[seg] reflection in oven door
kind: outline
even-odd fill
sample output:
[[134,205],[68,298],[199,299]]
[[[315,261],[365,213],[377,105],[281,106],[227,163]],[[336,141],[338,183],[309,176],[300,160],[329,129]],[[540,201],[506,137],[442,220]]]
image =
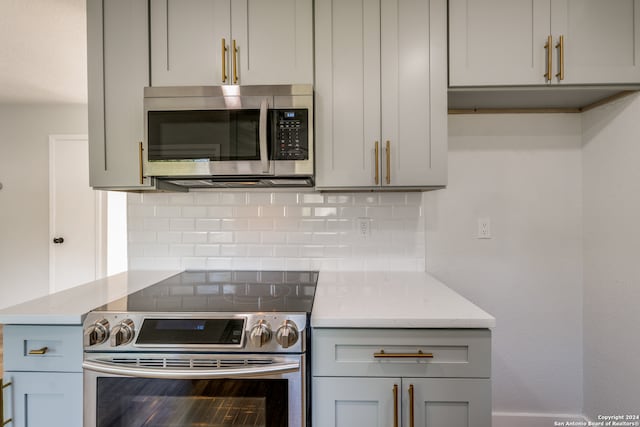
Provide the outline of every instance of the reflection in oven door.
[[[109,362],[100,367],[102,362],[95,360],[85,363],[84,377],[85,385],[85,427],[246,427],[251,426],[274,427],[305,427],[305,412],[304,407],[306,399],[302,391],[304,358],[300,356],[300,367],[296,370],[289,369],[285,372],[266,372],[262,374],[254,368],[252,374],[242,373],[242,365],[231,369],[220,369],[220,378],[214,369],[186,368],[171,368],[164,362],[158,362],[159,367],[152,369],[132,367],[130,358],[122,369],[125,375],[113,373],[115,363]],[[112,372],[98,372],[103,368]],[[198,364],[190,361],[192,367]],[[136,377],[130,375],[137,371]],[[193,378],[199,374],[202,378]]]
[[97,395],[103,397],[97,401],[97,427],[131,426],[160,427],[208,426],[212,427],[223,426],[245,427],[252,426],[287,426],[288,405],[286,380],[254,380],[233,379],[211,380],[177,380],[126,378],[98,378],[97,387]]

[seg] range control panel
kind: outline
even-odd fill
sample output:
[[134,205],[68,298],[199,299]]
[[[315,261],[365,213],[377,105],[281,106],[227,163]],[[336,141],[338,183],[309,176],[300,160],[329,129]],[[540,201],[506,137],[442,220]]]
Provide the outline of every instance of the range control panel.
[[308,110],[304,109],[273,109],[272,121],[274,160],[306,160],[309,158],[308,147],[308,134],[309,130],[308,121]]

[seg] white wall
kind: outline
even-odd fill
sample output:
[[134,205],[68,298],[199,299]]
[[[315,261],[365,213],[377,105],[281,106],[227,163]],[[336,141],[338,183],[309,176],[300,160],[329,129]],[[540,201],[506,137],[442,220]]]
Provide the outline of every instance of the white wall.
[[[550,414],[552,419],[559,419],[558,414],[580,414],[582,406],[582,247],[581,120],[579,115],[495,115],[449,116],[449,184],[447,190],[425,193],[427,270],[497,318],[497,326],[493,331],[493,407],[495,412]],[[477,239],[477,220],[481,217],[490,217],[493,239]],[[509,425],[525,425],[524,420],[514,423],[510,418]],[[553,425],[549,419],[537,425]]]
[[[130,194],[128,200],[129,268],[254,269],[395,270],[424,271],[424,225],[421,193],[357,193],[323,194],[310,191],[287,191],[211,192],[207,191],[184,194]],[[358,218],[370,218],[371,235],[365,238],[358,234]]]
[[0,192],[0,309],[48,293],[49,255],[49,172],[48,135],[53,134],[87,134],[87,107],[83,105],[51,105],[47,106],[13,105],[0,105],[0,178],[3,188]]
[[584,373],[585,389],[584,404],[585,414],[595,421],[598,415],[638,414],[640,410],[640,320],[640,187],[640,97],[636,95],[583,114],[584,229]]

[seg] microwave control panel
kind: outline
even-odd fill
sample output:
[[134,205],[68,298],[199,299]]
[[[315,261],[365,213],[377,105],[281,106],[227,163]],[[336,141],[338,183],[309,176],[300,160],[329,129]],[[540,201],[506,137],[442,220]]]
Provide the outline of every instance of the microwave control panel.
[[309,127],[308,126],[308,111],[305,109],[275,109],[273,112],[273,137],[274,160],[305,160],[309,159],[308,138]]

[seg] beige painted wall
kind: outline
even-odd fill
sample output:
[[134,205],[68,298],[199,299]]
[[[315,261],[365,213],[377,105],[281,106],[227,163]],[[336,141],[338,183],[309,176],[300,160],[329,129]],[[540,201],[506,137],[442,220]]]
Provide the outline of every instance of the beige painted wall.
[[[560,114],[554,115],[502,115],[449,116],[449,184],[446,190],[425,193],[426,243],[426,265],[428,271],[496,317],[498,326],[493,330],[493,410],[499,412],[520,412],[542,414],[580,414],[582,407],[582,221],[581,120],[579,115]],[[493,239],[477,239],[477,219],[490,217]],[[552,421],[544,420],[541,425],[552,425]]]
[[48,293],[49,255],[49,169],[48,138],[50,134],[87,134],[87,109],[86,105],[0,105],[0,183],[4,184],[0,192],[0,309]]
[[640,341],[639,336],[640,322],[638,314],[640,307],[640,125],[640,96],[636,95],[583,114],[584,147],[583,152],[584,170],[584,371],[585,391],[584,408],[587,415],[596,422],[598,415],[615,415],[638,414],[640,410],[640,395],[637,388],[640,383]]

